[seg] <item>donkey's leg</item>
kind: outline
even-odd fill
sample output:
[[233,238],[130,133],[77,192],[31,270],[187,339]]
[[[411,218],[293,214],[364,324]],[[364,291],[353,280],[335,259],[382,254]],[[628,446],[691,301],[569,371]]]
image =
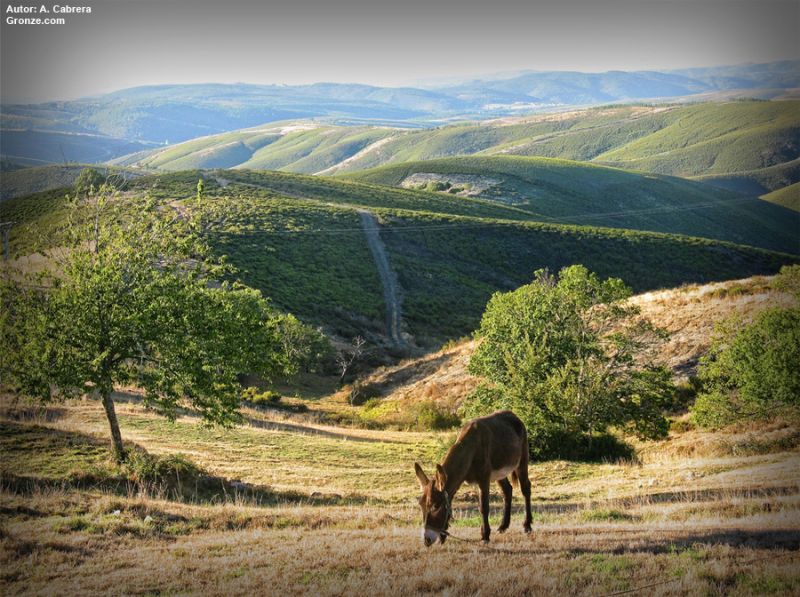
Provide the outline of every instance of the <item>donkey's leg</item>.
[[480,510],[482,518],[481,533],[482,542],[488,542],[490,537],[489,514],[489,492],[490,482],[488,476],[485,481],[481,481],[479,485],[480,493]]
[[532,529],[531,496],[531,485],[528,474],[528,464],[526,457],[516,471],[521,491],[524,497],[525,505],[525,512],[524,529],[525,533],[530,533]]
[[497,530],[501,533],[505,531],[509,526],[510,522],[512,498],[512,486],[510,482],[507,478],[505,478],[497,481],[502,491],[504,499],[504,507],[502,523]]

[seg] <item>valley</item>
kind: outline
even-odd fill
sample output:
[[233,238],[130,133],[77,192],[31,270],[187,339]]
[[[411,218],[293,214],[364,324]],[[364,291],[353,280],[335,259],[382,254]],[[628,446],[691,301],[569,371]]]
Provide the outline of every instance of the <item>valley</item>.
[[[776,272],[782,265],[798,261],[794,255],[751,247],[760,244],[772,246],[784,236],[787,249],[791,249],[794,212],[775,207],[787,215],[771,220],[770,244],[753,234],[746,239],[751,246],[689,236],[541,221],[541,215],[505,202],[404,189],[347,180],[274,172],[229,170],[207,175],[197,171],[137,177],[127,182],[126,193],[147,193],[163,203],[186,210],[202,209],[210,220],[207,236],[215,250],[237,268],[239,279],[260,290],[281,308],[342,338],[364,335],[376,346],[392,345],[386,326],[384,289],[364,232],[360,212],[368,211],[374,220],[403,303],[399,334],[409,334],[419,347],[434,348],[449,339],[464,336],[474,330],[488,298],[497,290],[509,290],[529,281],[535,269],[546,267],[554,271],[573,263],[583,263],[602,276],[620,276],[637,291]],[[59,226],[69,208],[62,190],[2,202],[3,216],[17,223],[10,236],[11,254],[20,257],[57,241]],[[545,162],[540,175],[570,181],[579,189],[581,165]],[[707,196],[697,194],[698,210],[677,208],[674,213],[693,223],[708,211]],[[207,201],[201,208],[194,200],[198,178],[205,178]],[[661,220],[670,215],[669,207],[652,212]],[[774,206],[755,201],[765,213]],[[735,229],[735,217],[728,226]]]

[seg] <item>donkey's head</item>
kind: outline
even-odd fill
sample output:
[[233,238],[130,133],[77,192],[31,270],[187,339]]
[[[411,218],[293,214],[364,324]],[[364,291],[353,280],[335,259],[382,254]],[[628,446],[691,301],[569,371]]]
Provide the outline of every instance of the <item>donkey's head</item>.
[[447,530],[452,513],[450,499],[446,489],[447,476],[441,465],[437,465],[437,471],[433,479],[429,480],[419,464],[415,462],[415,471],[423,493],[419,500],[423,518],[423,541],[428,547],[438,540],[443,544],[447,536]]

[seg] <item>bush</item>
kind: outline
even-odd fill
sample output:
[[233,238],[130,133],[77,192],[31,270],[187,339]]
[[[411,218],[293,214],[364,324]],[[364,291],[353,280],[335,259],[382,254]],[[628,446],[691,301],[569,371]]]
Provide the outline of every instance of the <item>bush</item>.
[[130,450],[122,467],[126,477],[137,486],[139,491],[156,494],[164,494],[181,499],[189,498],[196,499],[222,493],[224,482],[220,479],[212,476],[205,472],[183,455],[179,454],[159,456],[151,454],[138,447]]
[[376,385],[370,384],[363,384],[357,381],[353,385],[349,395],[349,402],[351,406],[358,406],[363,405],[372,400],[381,397],[381,390]]
[[81,171],[74,184],[76,192],[81,193],[88,193],[91,189],[98,190],[105,182],[105,178],[96,170],[94,168],[86,167]]
[[692,410],[693,420],[701,426],[716,428],[742,419],[765,418],[775,414],[776,410],[787,407],[796,408],[800,402],[800,309],[768,309],[756,316],[749,326],[736,319],[729,320],[719,328],[708,354],[702,359],[698,374],[702,387]]
[[255,406],[268,405],[276,405],[281,402],[282,397],[280,393],[272,390],[267,390],[263,392],[259,392],[257,387],[250,386],[242,391],[241,399]]
[[[484,377],[487,381],[466,398],[462,413],[469,416],[485,414],[500,408],[512,409],[527,425],[532,457],[537,458],[602,457],[597,448],[598,438],[611,438],[606,431],[611,427],[626,427],[642,438],[655,439],[667,435],[668,423],[661,411],[673,403],[674,389],[669,370],[647,363],[643,351],[662,338],[661,332],[639,317],[638,309],[623,303],[631,291],[618,279],[601,280],[582,266],[564,267],[556,278],[544,270],[537,271],[534,282],[508,293],[494,295],[488,305],[477,334],[482,339],[470,361],[469,372]],[[616,439],[601,439],[600,448],[607,444],[609,458],[619,456]]]
[[450,182],[434,181],[428,183],[425,187],[426,190],[432,192],[440,192],[445,191],[451,187]]
[[446,430],[460,425],[461,421],[459,417],[443,408],[433,401],[428,401],[420,404],[417,416],[417,425],[420,430]]

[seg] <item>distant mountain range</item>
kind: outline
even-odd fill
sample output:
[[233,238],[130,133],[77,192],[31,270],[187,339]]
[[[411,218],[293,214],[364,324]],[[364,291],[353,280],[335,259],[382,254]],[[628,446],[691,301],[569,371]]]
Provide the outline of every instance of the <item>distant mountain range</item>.
[[139,87],[79,100],[28,105],[2,105],[0,152],[5,160],[31,165],[66,161],[99,162],[147,148],[282,120],[319,119],[341,124],[381,124],[423,127],[459,119],[480,119],[576,105],[590,105],[641,100],[680,98],[737,91],[750,96],[768,98],[779,96],[789,89],[800,88],[800,60],[765,64],[658,72],[525,72],[505,78],[485,78],[437,88],[387,88],[356,84],[321,83],[297,86],[236,84],[171,85]]

